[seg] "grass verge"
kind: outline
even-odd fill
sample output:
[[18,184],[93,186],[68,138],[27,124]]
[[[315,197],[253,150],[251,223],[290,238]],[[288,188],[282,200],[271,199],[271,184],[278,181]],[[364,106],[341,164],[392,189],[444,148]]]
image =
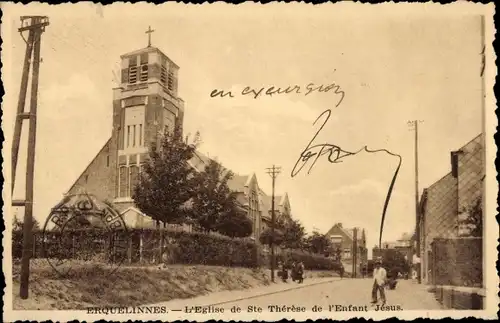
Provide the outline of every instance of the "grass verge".
[[[263,269],[236,268],[213,266],[188,266],[180,265],[139,267],[122,267],[110,274],[112,268],[102,265],[75,262],[68,277],[63,278],[45,262],[36,261],[31,264],[30,289],[30,297],[26,300],[20,299],[18,294],[19,288],[19,265],[13,265],[13,285],[14,295],[13,306],[15,310],[69,310],[84,309],[90,307],[103,307],[136,306],[157,303],[177,299],[182,299],[194,297],[220,291],[239,290],[260,286],[270,285],[270,271]],[[332,272],[307,272],[306,278],[334,276]]]

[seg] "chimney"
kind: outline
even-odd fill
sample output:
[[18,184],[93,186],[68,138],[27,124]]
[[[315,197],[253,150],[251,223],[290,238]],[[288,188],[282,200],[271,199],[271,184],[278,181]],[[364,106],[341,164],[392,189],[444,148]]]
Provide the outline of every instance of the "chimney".
[[453,177],[456,178],[457,178],[458,174],[458,159],[457,152],[451,152],[451,172]]
[[339,228],[343,228],[342,223],[337,223],[337,225]]
[[452,151],[451,154],[451,171],[452,175],[454,178],[458,178],[458,159],[459,155],[463,153],[462,149],[457,151]]

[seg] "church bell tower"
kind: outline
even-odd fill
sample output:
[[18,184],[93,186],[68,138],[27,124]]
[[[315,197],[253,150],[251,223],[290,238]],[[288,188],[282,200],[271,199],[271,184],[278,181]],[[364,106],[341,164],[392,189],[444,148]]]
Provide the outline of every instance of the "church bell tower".
[[147,157],[149,147],[156,144],[165,127],[172,130],[177,124],[182,125],[184,112],[184,102],[178,95],[178,75],[179,67],[158,48],[151,46],[151,28],[147,32],[149,40],[148,47],[121,55],[121,85],[113,90],[113,130],[111,142],[115,154],[117,168],[115,190],[115,203],[131,203],[132,189],[137,181],[141,166]]

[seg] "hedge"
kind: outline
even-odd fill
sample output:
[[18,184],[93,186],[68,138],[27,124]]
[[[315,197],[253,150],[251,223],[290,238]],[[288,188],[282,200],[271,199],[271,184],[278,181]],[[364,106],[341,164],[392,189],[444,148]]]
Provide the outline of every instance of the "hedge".
[[[276,260],[276,264],[280,262],[284,263],[286,267],[291,268],[292,262],[303,262],[304,266],[306,270],[329,270],[338,271],[340,268],[340,264],[329,258],[316,254],[307,253],[295,250],[287,250],[275,256]],[[270,256],[269,259],[270,262]]]
[[[34,232],[34,258],[50,257],[66,259],[92,260],[103,259],[109,259],[118,254],[129,259],[134,263],[138,262],[142,255],[142,260],[147,262],[157,258],[159,245],[159,232],[154,229],[134,229],[127,232],[114,232],[112,236],[106,231],[94,230],[78,230],[61,233],[55,232],[45,236],[46,241],[45,246],[46,250],[42,250],[42,232]],[[254,268],[260,266],[268,266],[270,259],[257,244],[248,239],[231,238],[217,235],[193,232],[163,230],[164,246],[163,261],[170,264],[211,265]],[[302,261],[307,270],[338,270],[339,266],[332,260],[322,256],[296,251],[285,251],[281,254],[276,256],[276,263],[283,260],[289,264],[293,261]],[[13,232],[13,258],[20,258],[22,254],[22,232]],[[142,252],[139,251],[142,244]]]

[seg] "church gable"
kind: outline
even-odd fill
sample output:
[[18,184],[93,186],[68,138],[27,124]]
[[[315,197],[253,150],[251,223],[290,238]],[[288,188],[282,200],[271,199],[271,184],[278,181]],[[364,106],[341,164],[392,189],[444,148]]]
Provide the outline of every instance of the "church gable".
[[113,200],[115,195],[116,162],[115,154],[113,152],[111,139],[109,139],[93,160],[89,164],[72,186],[67,193],[70,194],[75,194],[83,192],[87,192],[96,196],[102,200]]

